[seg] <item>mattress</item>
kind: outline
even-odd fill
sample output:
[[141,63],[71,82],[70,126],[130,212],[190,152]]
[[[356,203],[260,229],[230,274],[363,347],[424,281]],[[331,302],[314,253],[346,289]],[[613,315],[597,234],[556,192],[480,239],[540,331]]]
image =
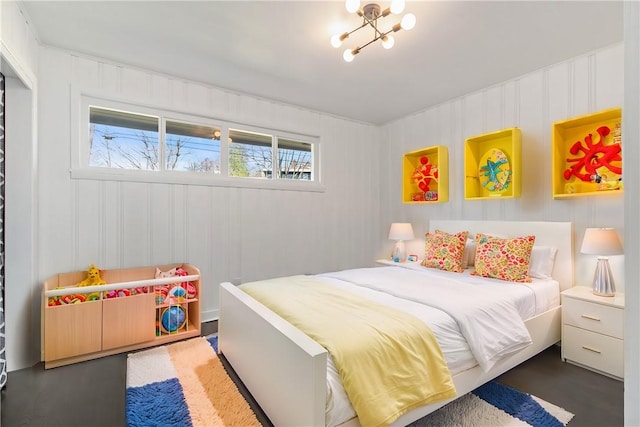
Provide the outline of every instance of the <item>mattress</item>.
[[[535,279],[530,283],[515,283],[473,276],[470,268],[461,274],[422,267],[414,263],[407,263],[396,266],[358,269],[318,274],[314,277],[339,288],[413,315],[427,324],[435,335],[452,375],[456,374],[476,366],[478,363],[456,320],[448,313],[440,309],[428,306],[419,301],[430,298],[423,292],[434,292],[434,287],[426,284],[443,285],[457,286],[464,290],[468,287],[481,290],[488,300],[495,297],[497,301],[510,301],[520,317],[524,321],[559,305],[560,301],[559,283],[551,279]],[[343,387],[338,372],[329,354],[328,359],[326,421],[328,426],[336,426],[356,416]]]

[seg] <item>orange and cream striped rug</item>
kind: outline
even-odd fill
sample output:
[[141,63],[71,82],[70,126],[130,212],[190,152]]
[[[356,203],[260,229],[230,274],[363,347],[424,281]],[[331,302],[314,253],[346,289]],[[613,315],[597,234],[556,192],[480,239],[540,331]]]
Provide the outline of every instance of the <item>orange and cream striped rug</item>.
[[187,426],[200,427],[262,426],[227,372],[216,354],[217,336],[207,338],[200,337],[135,353],[129,354],[127,360],[126,423],[130,427],[153,426]]

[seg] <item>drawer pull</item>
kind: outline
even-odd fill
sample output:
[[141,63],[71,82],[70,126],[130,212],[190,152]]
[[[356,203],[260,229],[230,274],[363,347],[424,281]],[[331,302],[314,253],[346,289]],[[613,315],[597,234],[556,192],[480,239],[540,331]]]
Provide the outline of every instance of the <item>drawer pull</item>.
[[583,314],[582,316],[581,314],[581,317],[587,319],[597,321],[601,321],[601,319],[599,318],[588,315]]
[[596,353],[601,354],[601,351],[598,350],[587,346],[582,346],[583,349]]

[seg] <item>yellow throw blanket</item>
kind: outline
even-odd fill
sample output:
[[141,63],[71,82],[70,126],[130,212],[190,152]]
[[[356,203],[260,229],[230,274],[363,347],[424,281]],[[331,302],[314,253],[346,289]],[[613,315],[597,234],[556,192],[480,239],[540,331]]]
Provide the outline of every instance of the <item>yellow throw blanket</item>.
[[293,276],[243,284],[240,288],[305,333],[329,351],[340,374],[345,389],[362,426],[387,426],[405,413],[418,407],[456,396],[455,388],[440,348],[431,330],[422,321],[410,315],[347,292],[308,276]]

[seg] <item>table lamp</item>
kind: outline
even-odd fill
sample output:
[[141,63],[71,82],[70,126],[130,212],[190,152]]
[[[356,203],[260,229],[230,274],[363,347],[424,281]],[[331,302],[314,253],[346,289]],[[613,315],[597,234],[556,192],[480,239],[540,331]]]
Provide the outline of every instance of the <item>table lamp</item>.
[[613,277],[608,260],[608,255],[619,255],[623,254],[623,249],[620,240],[614,228],[586,228],[580,253],[598,255],[598,260],[593,280],[593,293],[596,295],[610,297],[615,296],[615,286]]
[[392,260],[395,262],[405,262],[407,257],[404,240],[414,240],[414,235],[411,223],[392,223],[390,229],[388,239],[396,241],[392,254]]

